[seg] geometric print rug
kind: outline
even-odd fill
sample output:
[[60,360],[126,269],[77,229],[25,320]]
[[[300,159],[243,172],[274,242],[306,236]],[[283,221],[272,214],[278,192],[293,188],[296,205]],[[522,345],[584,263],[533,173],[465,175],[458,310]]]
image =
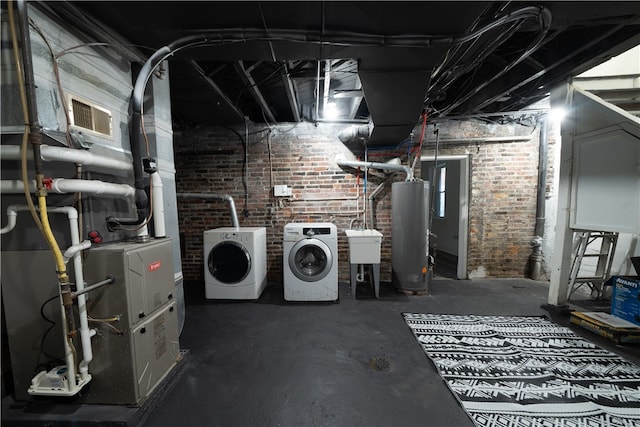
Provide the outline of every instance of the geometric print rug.
[[427,355],[437,368],[439,373],[475,424],[484,427],[640,427],[640,367],[583,339],[567,328],[559,326],[541,317],[453,315],[403,313],[403,317]]

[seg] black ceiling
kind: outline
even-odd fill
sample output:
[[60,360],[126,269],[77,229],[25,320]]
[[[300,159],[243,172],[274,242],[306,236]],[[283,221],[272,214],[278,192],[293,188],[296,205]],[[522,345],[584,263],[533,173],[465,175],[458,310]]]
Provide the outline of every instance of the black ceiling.
[[96,40],[125,45],[132,60],[141,63],[156,50],[187,36],[199,41],[199,47],[177,49],[168,57],[174,126],[178,128],[204,124],[230,125],[244,122],[246,116],[255,123],[271,123],[327,120],[327,102],[335,102],[341,112],[337,120],[358,122],[373,121],[374,130],[370,140],[376,143],[398,142],[407,136],[424,110],[432,117],[454,117],[519,110],[545,97],[554,86],[640,43],[640,2],[509,2],[285,1],[281,2],[147,1],[41,2],[43,7]]

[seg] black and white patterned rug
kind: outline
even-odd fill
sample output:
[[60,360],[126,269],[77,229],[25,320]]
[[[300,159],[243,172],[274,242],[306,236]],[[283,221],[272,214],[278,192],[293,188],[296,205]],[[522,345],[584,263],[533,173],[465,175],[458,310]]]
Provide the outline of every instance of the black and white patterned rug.
[[478,427],[623,427],[640,426],[640,367],[611,352],[600,348],[580,337],[567,328],[559,326],[541,317],[492,316],[419,314],[403,313],[404,319],[450,389]]

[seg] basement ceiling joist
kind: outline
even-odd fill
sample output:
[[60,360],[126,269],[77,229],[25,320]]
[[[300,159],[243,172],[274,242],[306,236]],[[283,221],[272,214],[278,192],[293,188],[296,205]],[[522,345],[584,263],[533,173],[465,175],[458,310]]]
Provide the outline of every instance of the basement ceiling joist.
[[[346,122],[372,121],[374,128],[371,145],[390,145],[404,140],[424,109],[434,118],[488,114],[522,109],[547,96],[552,87],[640,43],[640,9],[637,2],[410,2],[310,1],[306,2],[206,1],[119,2],[97,1],[55,1],[36,4],[56,16],[70,28],[85,33],[95,40],[122,43],[122,50],[135,61],[141,62],[147,54],[180,38],[207,33],[212,43],[180,52],[170,58],[172,108],[175,129],[201,124],[220,125],[243,123],[246,118],[259,124],[323,120],[323,108],[329,100],[349,99],[339,119]],[[351,93],[355,97],[339,97]]]

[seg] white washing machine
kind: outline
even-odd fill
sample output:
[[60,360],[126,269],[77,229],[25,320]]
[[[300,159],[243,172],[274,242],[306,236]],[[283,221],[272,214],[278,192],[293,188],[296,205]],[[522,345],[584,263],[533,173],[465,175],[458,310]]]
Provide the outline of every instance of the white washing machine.
[[207,299],[252,300],[257,300],[266,286],[267,267],[266,242],[266,227],[223,227],[203,232],[204,257],[205,295]]
[[289,301],[338,301],[338,244],[337,227],[330,223],[291,223],[284,226],[283,247],[284,300]]

